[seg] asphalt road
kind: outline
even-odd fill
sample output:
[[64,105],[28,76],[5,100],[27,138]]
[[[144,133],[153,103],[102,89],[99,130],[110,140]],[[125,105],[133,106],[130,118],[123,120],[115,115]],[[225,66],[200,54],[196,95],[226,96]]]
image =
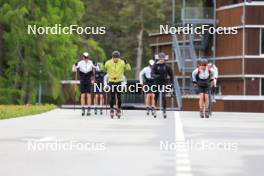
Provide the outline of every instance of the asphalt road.
[[85,117],[80,116],[79,111],[57,109],[43,114],[0,121],[0,175],[7,176],[88,176],[188,176],[253,176],[262,176],[264,171],[262,164],[264,160],[264,114],[222,113],[215,113],[211,119],[200,119],[198,113],[192,112],[168,112],[168,118],[164,120],[159,112],[157,120],[150,116],[146,116],[144,111],[124,111],[122,119],[109,119],[109,115]]

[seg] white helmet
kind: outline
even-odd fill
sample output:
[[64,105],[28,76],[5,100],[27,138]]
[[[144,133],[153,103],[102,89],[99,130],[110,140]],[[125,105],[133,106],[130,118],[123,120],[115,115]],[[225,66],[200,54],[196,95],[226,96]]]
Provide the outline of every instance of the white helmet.
[[155,63],[155,61],[151,59],[150,61],[149,59],[149,65],[153,66]]
[[88,52],[84,52],[83,55],[84,57],[88,57],[89,55],[89,53]]

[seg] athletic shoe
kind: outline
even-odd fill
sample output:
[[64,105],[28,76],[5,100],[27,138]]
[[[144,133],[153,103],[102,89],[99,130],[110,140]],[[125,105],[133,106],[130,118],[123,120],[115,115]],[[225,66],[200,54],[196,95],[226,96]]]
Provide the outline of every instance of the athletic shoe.
[[82,114],[80,115],[84,116],[85,114],[85,109],[86,108],[82,107]]
[[101,108],[100,113],[100,115],[103,115],[103,110]]
[[94,109],[94,114],[97,115],[97,108]]

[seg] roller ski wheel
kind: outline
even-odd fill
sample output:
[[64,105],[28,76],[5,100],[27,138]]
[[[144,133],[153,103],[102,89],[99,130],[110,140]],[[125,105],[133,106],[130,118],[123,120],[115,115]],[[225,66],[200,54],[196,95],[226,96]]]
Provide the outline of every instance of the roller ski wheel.
[[152,114],[154,118],[157,118],[157,115],[156,110],[153,110]]

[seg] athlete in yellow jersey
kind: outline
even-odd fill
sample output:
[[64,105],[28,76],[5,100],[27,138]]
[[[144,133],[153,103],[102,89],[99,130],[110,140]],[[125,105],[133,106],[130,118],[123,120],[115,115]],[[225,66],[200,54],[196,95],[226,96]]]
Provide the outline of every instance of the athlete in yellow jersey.
[[101,69],[107,72],[108,75],[109,85],[111,87],[110,98],[110,109],[111,107],[110,114],[111,118],[113,118],[114,114],[114,109],[113,109],[115,102],[116,98],[118,103],[118,108],[116,112],[117,117],[120,118],[121,114],[121,112],[120,110],[122,102],[121,101],[121,93],[122,93],[119,88],[120,87],[123,85],[121,84],[124,80],[123,81],[123,76],[125,71],[129,71],[132,69],[131,68],[130,64],[126,63],[126,61],[121,59],[120,56],[120,52],[118,51],[114,51],[112,54],[112,59],[108,60],[105,64],[102,65]]

